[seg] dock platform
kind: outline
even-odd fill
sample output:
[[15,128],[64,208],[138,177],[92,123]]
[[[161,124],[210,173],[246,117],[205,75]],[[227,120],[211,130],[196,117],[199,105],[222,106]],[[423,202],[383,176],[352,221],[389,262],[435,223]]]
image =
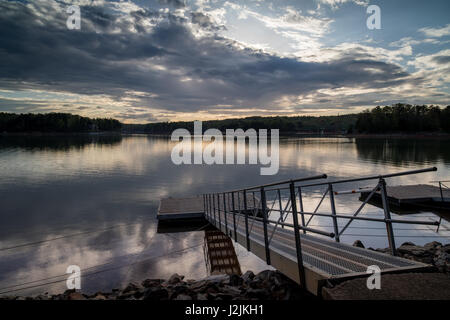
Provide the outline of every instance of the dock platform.
[[[192,219],[199,219],[205,217],[205,210],[203,201],[203,197],[199,196],[194,197],[178,198],[165,198],[160,200],[160,202],[157,214],[157,219],[160,221],[164,221]],[[260,203],[259,198],[251,194],[247,195],[247,213],[253,215],[255,210],[257,210],[257,216],[260,216],[260,208],[259,210]],[[214,205],[218,210],[222,211],[224,205],[222,196],[219,196],[216,203]],[[242,213],[245,213],[244,206],[244,202],[242,198],[236,200],[236,207],[240,209]]]
[[169,220],[190,219],[194,219],[203,218],[205,213],[203,201],[202,197],[190,197],[188,198],[169,198],[161,199],[157,214],[157,219],[166,221]]
[[[441,189],[436,186],[424,184],[419,184],[415,185],[387,186],[386,190],[389,202],[397,207],[418,206],[423,208],[438,209],[444,209],[446,208],[450,209],[450,189]],[[373,195],[373,200],[377,201],[381,201],[381,195],[379,191]],[[370,193],[369,191],[361,193],[361,199],[364,200]]]

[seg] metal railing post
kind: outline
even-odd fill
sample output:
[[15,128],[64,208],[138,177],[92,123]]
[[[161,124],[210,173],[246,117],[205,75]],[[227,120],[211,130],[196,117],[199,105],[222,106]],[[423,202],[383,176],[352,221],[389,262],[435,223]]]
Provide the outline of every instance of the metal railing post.
[[210,213],[211,215],[210,206],[210,201],[209,194],[206,194],[206,199],[208,214],[208,218],[211,218]]
[[305,274],[304,270],[302,253],[300,233],[299,231],[298,216],[296,203],[295,188],[293,181],[290,185],[290,193],[292,213],[293,219],[296,248],[298,268],[300,284],[304,289],[306,287]]
[[213,208],[214,220],[214,224],[217,228],[216,212],[215,202],[215,198],[214,194],[211,194],[211,200]]
[[224,212],[225,228],[225,233],[228,237],[228,230],[227,219],[228,221],[227,217],[226,212],[227,214],[226,209],[226,195],[227,194],[223,193],[223,198]]
[[206,209],[205,194],[202,195],[203,201],[203,211],[204,209],[203,213],[204,211],[204,216],[207,216],[207,212],[206,212],[207,210]]
[[338,224],[336,216],[336,212],[334,195],[333,186],[332,184],[329,184],[329,190],[328,188],[330,198],[330,202],[332,214],[333,225],[334,229],[335,237],[336,242],[340,242],[340,240],[338,228]]
[[[301,186],[298,186],[298,191],[300,211],[301,216],[302,226],[305,227],[305,224],[304,209],[302,195],[302,191]],[[306,234],[306,232],[307,231],[303,230],[303,233]]]
[[208,199],[208,194],[205,195],[205,200],[207,211],[207,215],[210,219],[210,209]]
[[217,202],[218,218],[219,230],[221,230],[222,232],[221,218],[220,201],[219,193],[217,193]]
[[210,193],[208,196],[209,202],[210,218],[212,221],[213,219],[214,212],[213,209],[212,197]]
[[265,187],[261,187],[261,202],[262,216],[263,222],[264,240],[265,244],[266,262],[269,266],[271,264],[270,257],[270,253],[268,236],[267,227],[267,218],[268,212],[267,214],[266,194],[264,188]]
[[253,190],[252,194],[253,200],[253,212],[254,210],[256,217],[257,215],[257,209],[256,200],[255,193]]
[[243,194],[244,208],[245,220],[246,236],[246,240],[247,250],[250,251],[250,241],[249,236],[248,219],[247,201],[247,194],[245,189]]
[[392,255],[395,256],[396,254],[396,248],[393,229],[392,224],[390,211],[388,199],[387,195],[386,184],[385,180],[381,177],[379,181],[380,182],[382,201],[385,217],[385,221],[388,238],[389,246]]
[[233,222],[234,234],[235,242],[237,242],[237,237],[236,224],[235,201],[234,196],[234,192],[232,192],[232,204]]
[[[280,189],[277,189],[278,198],[279,202],[280,214],[280,219],[282,220],[283,215],[283,211],[281,197],[281,193]],[[282,229],[284,229],[284,223],[282,226]]]
[[211,220],[211,208],[210,197],[208,193],[206,196],[206,198],[208,209],[208,216]]

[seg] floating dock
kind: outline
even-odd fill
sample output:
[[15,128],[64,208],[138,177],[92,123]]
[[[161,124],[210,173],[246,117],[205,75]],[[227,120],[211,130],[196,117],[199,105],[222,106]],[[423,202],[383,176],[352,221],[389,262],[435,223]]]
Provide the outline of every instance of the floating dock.
[[[195,196],[197,197],[175,198],[165,198],[160,200],[160,202],[157,214],[157,219],[160,221],[168,221],[185,220],[200,219],[205,217],[204,201],[202,196]],[[252,194],[247,195],[247,206],[245,207],[243,199],[236,199],[236,208],[240,208],[241,212],[245,214],[244,206],[247,210],[247,213],[253,215],[256,209],[257,211],[257,216],[260,216],[260,202],[259,198]],[[217,203],[215,203],[215,209],[218,210],[223,211],[223,197],[220,195],[217,199]]]
[[205,211],[202,197],[191,197],[187,198],[166,198],[161,200],[159,206],[157,215],[157,219],[161,221],[187,219],[197,219],[204,218]]
[[[442,189],[436,186],[424,184],[418,184],[416,185],[411,185],[389,186],[386,189],[389,203],[397,207],[419,207],[425,209],[427,208],[432,209],[450,209],[450,189]],[[381,202],[381,195],[379,191],[373,195],[372,199],[377,202]],[[361,200],[364,200],[370,193],[370,191],[361,192]]]

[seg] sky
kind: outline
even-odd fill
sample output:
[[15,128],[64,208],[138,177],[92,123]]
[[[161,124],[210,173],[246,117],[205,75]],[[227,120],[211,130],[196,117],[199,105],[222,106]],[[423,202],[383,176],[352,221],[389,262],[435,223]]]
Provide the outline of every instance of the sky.
[[[80,0],[12,1],[0,0],[0,112],[30,113],[67,112],[92,117],[112,117],[127,123],[204,120],[251,116],[335,115],[358,112],[376,106],[398,103],[450,105],[450,0],[395,0],[381,1],[359,0],[247,0],[140,0],[130,1]],[[73,12],[66,12],[72,4],[80,7],[80,29],[68,28],[67,21]],[[366,10],[374,4],[380,9],[380,29],[368,29],[367,22],[374,13]]]

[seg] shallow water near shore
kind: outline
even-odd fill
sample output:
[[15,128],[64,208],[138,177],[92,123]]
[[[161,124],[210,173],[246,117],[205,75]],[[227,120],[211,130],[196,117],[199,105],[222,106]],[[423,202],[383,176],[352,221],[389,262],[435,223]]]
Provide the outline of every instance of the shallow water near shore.
[[[190,278],[202,278],[208,274],[204,252],[204,230],[174,233],[157,233],[156,214],[160,198],[190,196],[210,192],[217,192],[281,180],[326,173],[330,180],[342,179],[410,170],[436,166],[439,171],[388,179],[388,185],[414,184],[450,179],[450,139],[416,139],[296,138],[281,138],[280,143],[280,170],[277,176],[261,176],[259,165],[173,165],[170,155],[175,143],[166,138],[140,135],[126,136],[87,135],[83,136],[0,137],[0,294],[19,295],[65,291],[68,265],[78,265],[82,270],[82,290],[88,292],[109,290],[131,281],[141,281],[147,278],[167,278],[175,272]],[[422,245],[432,241],[450,243],[450,217],[444,216],[439,233],[433,226],[399,224],[394,226],[397,245],[407,241]],[[342,242],[351,244],[359,238],[367,247],[382,248],[387,247],[386,230],[382,223],[354,222],[341,238]],[[268,268],[264,262],[254,256],[239,245],[234,246],[243,272],[250,269],[257,272]],[[361,204],[356,194],[336,197],[338,214],[353,214]],[[304,201],[306,210],[312,211],[320,200],[322,188],[305,190]],[[406,215],[392,214],[397,219],[436,221],[440,218],[430,211]],[[309,226],[323,230],[332,231],[330,218],[315,218]],[[363,186],[375,186],[376,181],[340,185],[340,191]],[[362,215],[382,217],[382,210],[369,204]],[[330,204],[325,201],[319,212],[327,212]],[[340,226],[347,221],[339,221]]]

